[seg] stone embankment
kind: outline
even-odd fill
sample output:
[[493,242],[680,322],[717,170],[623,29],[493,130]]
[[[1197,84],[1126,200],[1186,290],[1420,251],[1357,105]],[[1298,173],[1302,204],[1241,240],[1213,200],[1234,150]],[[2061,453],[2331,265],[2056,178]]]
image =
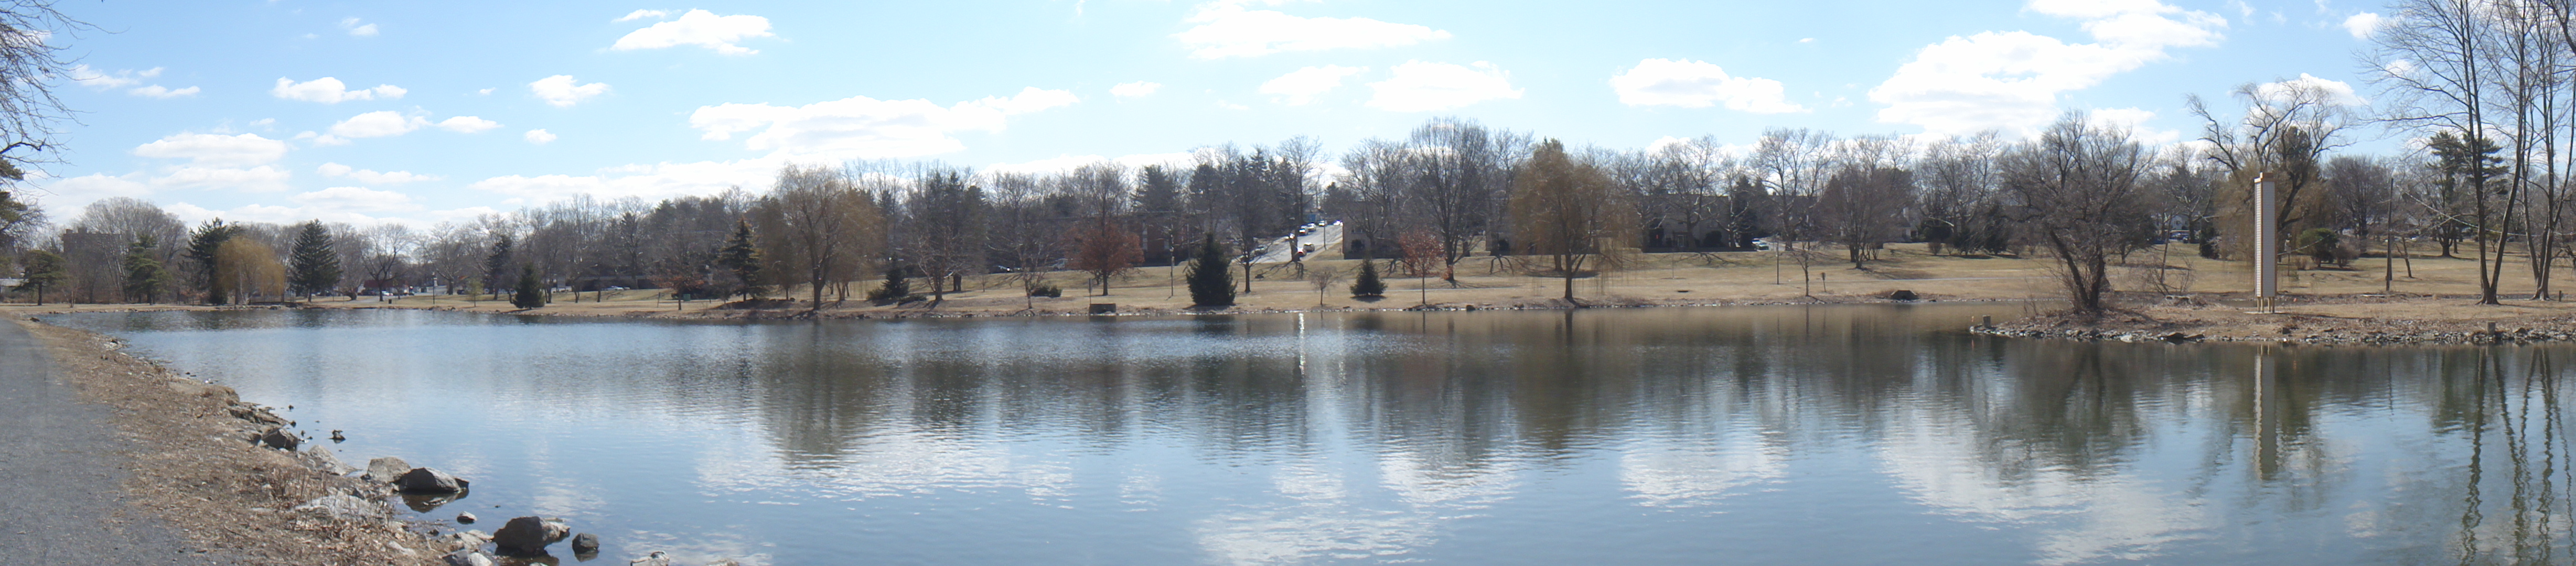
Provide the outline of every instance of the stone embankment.
[[[596,534],[574,534],[562,518],[516,517],[491,535],[419,516],[405,517],[394,504],[398,501],[422,513],[467,494],[471,481],[390,457],[374,458],[364,469],[348,465],[275,408],[242,401],[232,388],[206,382],[122,352],[122,342],[99,334],[30,323],[26,327],[49,346],[58,369],[72,377],[83,401],[111,406],[113,424],[132,440],[132,472],[124,482],[133,502],[165,520],[201,548],[229,553],[253,564],[399,564],[469,566],[554,563],[546,548],[567,540],[578,561],[598,558],[602,542]],[[667,552],[639,552],[630,564],[674,566]],[[472,524],[472,514],[459,514],[456,524]],[[739,564],[726,558],[708,564]]]
[[2059,311],[2012,321],[1972,325],[1969,330],[1977,334],[2027,338],[2136,342],[2248,342],[2323,345],[2469,345],[2526,344],[2576,341],[2576,313],[2561,305],[2477,305],[2430,297],[2395,299],[2372,297],[2336,297],[2323,300],[2310,299],[2266,313],[2243,307],[2179,299],[2169,303],[2119,310],[2089,317]]

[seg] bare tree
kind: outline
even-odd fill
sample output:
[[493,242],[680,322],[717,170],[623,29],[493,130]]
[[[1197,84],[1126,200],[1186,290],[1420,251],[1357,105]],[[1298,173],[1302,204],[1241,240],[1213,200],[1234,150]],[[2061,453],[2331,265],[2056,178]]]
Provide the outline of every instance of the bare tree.
[[1560,142],[1549,140],[1539,143],[1514,179],[1509,207],[1514,221],[1514,231],[1527,252],[1548,257],[1547,274],[1564,278],[1564,299],[1573,302],[1573,279],[1610,267],[1612,244],[1625,241],[1633,213],[1609,177],[1592,164],[1580,162],[1568,155]]
[[2136,248],[2151,237],[2152,223],[2145,211],[2146,192],[2139,181],[2148,164],[2143,150],[2118,129],[2090,124],[2083,113],[2068,113],[2049,126],[2038,139],[2021,145],[2003,157],[2004,186],[2024,207],[2022,220],[2032,228],[2030,237],[2047,247],[2054,257],[2056,270],[2076,313],[2095,316],[2105,311],[2112,259]]
[[[2473,149],[2482,148],[2489,139],[2487,85],[2493,76],[2491,52],[2494,31],[2487,19],[2494,11],[2490,0],[2398,0],[2387,20],[2395,23],[2373,33],[2374,48],[2367,61],[2373,84],[2379,88],[2382,119],[2394,126],[2451,135]],[[2464,222],[2477,242],[2480,304],[2497,304],[2503,246],[2491,240],[2511,223],[2511,205],[2521,195],[2508,184],[2505,195],[2491,195],[2486,184],[2491,175],[2453,172],[2469,196],[2468,214],[2449,219]],[[2482,165],[2468,171],[2484,171]]]
[[772,193],[763,198],[752,210],[756,228],[763,236],[763,256],[771,262],[779,281],[802,281],[807,285],[813,305],[809,312],[819,312],[826,286],[857,280],[876,263],[874,253],[883,242],[882,221],[874,199],[853,187],[849,174],[836,168],[790,165],[782,169]]

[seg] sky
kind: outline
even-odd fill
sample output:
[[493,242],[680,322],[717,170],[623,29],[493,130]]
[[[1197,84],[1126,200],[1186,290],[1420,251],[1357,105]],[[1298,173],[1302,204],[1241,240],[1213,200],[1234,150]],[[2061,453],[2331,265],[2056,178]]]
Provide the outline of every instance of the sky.
[[1433,117],[1457,117],[1583,146],[1641,148],[1683,137],[1744,145],[1774,126],[1933,138],[1993,129],[2018,138],[2072,109],[2131,126],[2140,140],[2168,144],[2198,136],[2186,94],[2232,108],[2229,92],[2242,84],[2300,80],[2369,102],[2361,58],[2386,9],[2376,2],[2219,0],[1521,2],[1509,0],[1043,0],[910,2],[758,2],[651,5],[626,2],[314,2],[301,0],[61,1],[61,10],[98,28],[55,36],[77,65],[56,90],[78,119],[62,125],[64,150],[24,192],[64,223],[89,202],[119,196],[149,199],[188,219],[436,224],[584,195],[606,199],[765,190],[781,165],[863,159],[932,160],[984,170],[1051,171],[1106,158],[1133,165],[1181,160],[1196,147],[1268,145],[1306,135],[1334,154],[1370,138],[1395,139]]

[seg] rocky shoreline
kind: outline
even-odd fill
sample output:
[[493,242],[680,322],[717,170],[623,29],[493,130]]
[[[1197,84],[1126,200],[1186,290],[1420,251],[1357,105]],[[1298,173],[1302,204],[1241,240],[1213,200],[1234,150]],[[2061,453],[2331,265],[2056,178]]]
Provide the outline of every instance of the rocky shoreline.
[[[123,341],[95,333],[47,325],[30,319],[22,325],[47,344],[58,369],[72,377],[82,401],[110,406],[112,424],[134,442],[125,488],[134,504],[163,519],[204,550],[224,552],[254,564],[512,566],[559,563],[546,549],[569,540],[574,559],[590,561],[602,551],[597,534],[575,534],[562,519],[530,516],[510,519],[492,534],[460,527],[475,520],[469,512],[451,521],[429,518],[425,513],[466,493],[469,481],[390,457],[373,458],[366,469],[350,466],[277,409],[243,401],[233,389],[200,380],[122,351]],[[674,566],[667,552],[640,552],[634,566]],[[740,565],[733,559],[719,559],[708,566]],[[422,514],[404,517],[397,502]]]
[[2113,311],[2092,318],[2059,311],[2007,322],[1971,326],[1970,333],[2019,338],[2095,341],[2192,343],[2197,342],[2279,343],[2330,346],[2465,345],[2533,344],[2576,341],[2576,310],[2557,304],[2460,305],[2457,298],[2356,296],[2352,297],[2303,297],[2271,313],[2180,297],[2168,303]]

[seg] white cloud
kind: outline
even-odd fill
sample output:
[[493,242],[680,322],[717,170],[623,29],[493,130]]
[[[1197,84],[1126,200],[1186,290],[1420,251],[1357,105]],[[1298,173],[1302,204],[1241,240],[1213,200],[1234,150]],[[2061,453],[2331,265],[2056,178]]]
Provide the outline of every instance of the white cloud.
[[[624,35],[611,46],[612,50],[656,49],[685,45],[699,45],[727,55],[742,55],[757,54],[757,50],[741,47],[734,42],[753,37],[772,37],[769,21],[764,17],[748,15],[718,16],[705,10],[690,10],[675,21],[660,22]],[[648,11],[638,11],[621,20],[632,19]]]
[[157,189],[162,188],[232,189],[248,192],[274,192],[287,190],[292,173],[269,165],[262,165],[248,169],[192,166],[178,168],[167,174],[150,179],[149,184]]
[[1346,67],[1335,65],[1305,67],[1285,74],[1260,85],[1258,92],[1275,96],[1274,100],[1287,105],[1303,105],[1311,102],[1314,98],[1341,86],[1345,77],[1367,71],[1367,67]]
[[170,89],[160,85],[149,85],[129,90],[129,94],[154,98],[173,98],[197,95],[200,91],[200,87],[192,86],[176,89]]
[[297,140],[309,140],[314,146],[337,146],[350,145],[352,141],[335,135],[323,134],[312,131],[303,131],[292,137]]
[[2294,89],[2312,89],[2326,95],[2326,99],[2333,103],[2346,106],[2365,106],[2369,104],[2367,100],[2359,96],[2352,86],[2345,82],[2325,79],[2302,73],[2299,78],[2261,84],[2256,87],[2256,95],[2268,101],[2284,100],[2293,94]]
[[678,163],[639,164],[606,169],[591,175],[554,174],[534,176],[511,175],[489,178],[469,184],[468,188],[505,195],[504,204],[525,204],[549,202],[583,194],[610,199],[628,197],[659,199],[673,196],[714,194],[738,186],[751,191],[767,190],[782,164],[789,162],[785,157],[772,156],[745,160]]
[[137,85],[160,74],[165,68],[157,67],[142,71],[121,70],[113,74],[105,73],[86,64],[77,64],[67,73],[69,80],[76,84],[100,90],[119,88]]
[[408,212],[424,209],[408,195],[400,192],[376,190],[355,186],[349,187],[335,187],[288,196],[288,200],[317,209],[358,212]]
[[1186,168],[1195,161],[1195,154],[1186,152],[1174,153],[1136,154],[1110,158],[1099,155],[1062,155],[1058,157],[1018,163],[997,163],[983,167],[986,172],[1008,173],[1047,174],[1066,172],[1088,165],[1105,162],[1117,164],[1132,170],[1149,165],[1163,165],[1171,167]]
[[332,77],[325,77],[300,83],[287,78],[278,79],[271,93],[278,98],[330,104],[350,100],[399,99],[407,93],[406,89],[388,84],[361,90],[348,90],[344,82]]
[[368,185],[386,185],[438,180],[443,177],[431,175],[423,175],[404,171],[382,172],[355,168],[334,162],[330,162],[317,167],[316,172],[327,177],[339,177],[352,179]]
[[584,100],[606,93],[610,87],[605,83],[595,83],[581,84],[570,75],[556,75],[528,83],[532,93],[551,105],[559,107],[570,107]]
[[439,128],[462,133],[476,133],[501,127],[500,123],[473,116],[457,116],[435,123]]
[[2384,23],[2384,19],[2379,13],[2363,12],[2352,15],[2343,21],[2342,25],[2354,38],[2366,40],[2373,36]]
[[618,22],[622,22],[631,21],[648,18],[657,19],[666,19],[669,12],[661,10],[640,9],[611,21]]
[[387,110],[360,114],[334,124],[328,131],[332,135],[347,138],[363,138],[396,136],[408,133],[431,124],[426,119],[418,116],[407,116],[395,111]]
[[341,21],[341,26],[346,29],[349,35],[362,37],[378,35],[379,31],[377,25],[370,23],[362,24],[360,18],[350,17]]
[[249,204],[225,210],[215,210],[187,202],[177,202],[164,208],[187,223],[195,223],[214,218],[221,218],[233,221],[249,221],[288,224],[314,220],[363,226],[386,224],[430,225],[438,222],[472,218],[478,215],[497,212],[483,207],[444,211],[430,211],[418,215],[426,218],[409,219],[374,216],[357,211],[337,208],[333,202],[323,202],[302,206],[283,206],[263,204]]
[[2151,147],[2159,147],[2172,144],[2181,140],[2181,132],[2177,130],[2154,128],[2147,126],[2147,122],[2155,116],[2154,112],[2138,108],[2113,108],[2091,110],[2090,117],[2096,126],[2127,130],[2133,140]]
[[175,159],[189,159],[192,165],[209,166],[240,166],[270,163],[282,158],[290,148],[286,142],[247,133],[235,135],[180,133],[143,144],[132,150],[135,155],[150,158]]
[[1110,89],[1112,95],[1119,98],[1130,98],[1148,96],[1158,91],[1163,85],[1159,83],[1144,81],[1121,83],[1114,86]]
[[1869,92],[1870,100],[1887,105],[1876,116],[1880,122],[1914,124],[1934,134],[1951,135],[1996,128],[2029,134],[2057,116],[2059,94],[2091,87],[2113,75],[2169,58],[2168,48],[2214,46],[2227,22],[2216,15],[2174,7],[2155,0],[2034,0],[2026,6],[2034,12],[2084,20],[2082,26],[2097,42],[2077,45],[2026,32],[1983,32],[1965,37],[1955,36],[1921,49],[1889,79]]
[[1011,97],[989,97],[943,107],[926,100],[881,100],[860,96],[797,107],[734,103],[700,107],[690,117],[691,126],[704,131],[703,140],[728,140],[736,133],[760,131],[744,140],[746,149],[842,157],[911,157],[963,150],[963,143],[949,136],[953,132],[971,130],[994,131],[1003,130],[1007,117],[1073,104],[1080,99],[1069,92],[1028,87]]
[[1800,106],[1786,101],[1782,83],[1771,79],[1729,76],[1719,65],[1690,60],[1643,59],[1634,67],[1611,78],[1610,82],[1622,103],[1634,106],[1664,105],[1691,108],[1702,108],[1722,103],[1727,109],[1764,114],[1798,112],[1806,110]]
[[1525,91],[1509,85],[1508,74],[1489,62],[1479,61],[1467,66],[1453,64],[1410,61],[1392,68],[1393,76],[1387,80],[1368,84],[1375,91],[1367,106],[1397,112],[1437,111],[1458,108],[1493,99],[1519,99]]
[[119,196],[144,198],[152,193],[151,186],[140,178],[144,176],[140,173],[132,173],[121,176],[110,176],[103,174],[94,174],[57,180],[45,185],[48,191],[63,198],[80,201],[76,203],[46,202],[47,207],[60,207],[64,210],[74,210],[90,201]]
[[559,139],[557,135],[551,133],[544,129],[533,129],[523,133],[523,139],[529,143],[543,145]]
[[1203,7],[1186,21],[1197,25],[1173,36],[1192,50],[1192,58],[1209,59],[1243,56],[1256,56],[1289,51],[1305,51],[1347,48],[1374,48],[1409,45],[1425,41],[1451,38],[1450,32],[1419,25],[1389,23],[1367,18],[1300,17],[1269,10],[1247,10],[1235,3],[1217,2]]

